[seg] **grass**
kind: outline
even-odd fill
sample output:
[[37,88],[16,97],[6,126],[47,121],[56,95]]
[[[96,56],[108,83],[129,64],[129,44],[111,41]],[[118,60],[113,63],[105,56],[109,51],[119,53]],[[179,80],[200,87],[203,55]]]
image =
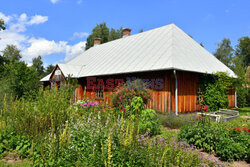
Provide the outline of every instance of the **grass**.
[[0,167],[28,167],[32,166],[30,162],[26,160],[22,160],[14,162],[9,162],[1,160],[0,161]]
[[245,108],[242,108],[234,109],[240,112],[238,113],[242,116],[250,116],[250,107],[243,107]]

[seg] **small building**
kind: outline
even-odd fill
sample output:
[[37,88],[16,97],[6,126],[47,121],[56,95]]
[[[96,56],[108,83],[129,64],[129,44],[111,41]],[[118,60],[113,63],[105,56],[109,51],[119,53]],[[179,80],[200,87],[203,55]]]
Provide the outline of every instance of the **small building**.
[[[82,99],[84,95],[84,90],[86,90],[85,96],[91,99],[110,103],[113,90],[115,86],[122,82],[137,79],[141,79],[150,83],[151,94],[152,98],[146,107],[162,112],[174,111],[177,112],[188,112],[197,111],[201,109],[199,102],[199,91],[198,84],[201,77],[204,73],[211,74],[218,72],[226,72],[232,77],[236,77],[233,71],[221,62],[214,56],[196,42],[193,39],[174,24],[170,24],[165,26],[157,28],[130,36],[131,30],[127,28],[123,29],[123,38],[112,41],[107,43],[101,44],[99,38],[95,38],[93,47],[82,53],[82,54],[65,64],[58,64],[53,72],[41,80],[45,86],[50,85],[60,86],[69,76],[78,80],[79,87],[75,91],[75,95],[76,99]],[[235,92],[233,89],[228,92],[229,103],[229,107],[234,107],[236,102],[235,99]]]

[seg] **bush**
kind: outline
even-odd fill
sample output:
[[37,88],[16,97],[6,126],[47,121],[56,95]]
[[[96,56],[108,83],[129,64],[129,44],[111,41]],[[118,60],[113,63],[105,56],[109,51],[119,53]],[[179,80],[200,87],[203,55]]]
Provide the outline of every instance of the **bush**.
[[207,121],[203,121],[203,123],[199,122],[192,124],[187,125],[181,128],[181,130],[178,136],[179,140],[183,140],[190,144],[193,144],[199,148],[201,148],[208,152],[214,152],[223,160],[249,160],[250,137],[248,132],[239,128],[231,130],[233,125],[239,124],[241,122],[237,121],[224,123],[220,123]]
[[241,107],[239,108],[246,107],[248,105],[250,98],[249,100],[250,95],[250,91],[246,88],[241,85],[239,88],[238,86],[236,90],[237,94],[237,107]]
[[112,95],[112,102],[115,107],[119,107],[121,109],[125,111],[126,107],[132,102],[132,100],[135,96],[140,97],[143,99],[143,103],[146,104],[147,104],[148,100],[150,100],[150,93],[145,84],[141,84],[142,81],[138,80],[136,80],[130,83],[125,83],[122,85],[118,85],[115,90],[115,91]]
[[32,147],[31,149],[32,144],[28,137],[26,136],[20,136],[15,133],[13,129],[8,127],[8,128],[5,129],[0,131],[0,158],[1,158],[10,151],[16,152],[20,157],[24,158],[29,156],[32,152]]
[[159,134],[160,130],[160,124],[155,111],[151,109],[147,109],[143,110],[141,115],[140,118],[139,126],[140,130],[140,133],[144,134],[145,133],[148,131],[150,132],[150,134],[154,135]]
[[168,127],[173,129],[182,127],[182,126],[195,122],[196,115],[194,114],[179,114],[177,117],[174,112],[169,112],[167,113],[160,113],[158,114],[159,120],[163,126]]
[[231,78],[225,73],[220,72],[213,75],[204,75],[201,79],[198,87],[200,88],[202,93],[201,96],[201,103],[203,106],[208,105],[209,107],[209,111],[216,111],[220,108],[228,108],[229,99],[228,98],[227,90],[231,88],[232,88],[233,83],[233,79]]

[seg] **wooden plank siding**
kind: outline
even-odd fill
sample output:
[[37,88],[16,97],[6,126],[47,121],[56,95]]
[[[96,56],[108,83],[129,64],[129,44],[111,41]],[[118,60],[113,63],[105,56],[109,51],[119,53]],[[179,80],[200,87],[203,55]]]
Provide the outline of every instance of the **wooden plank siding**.
[[[108,79],[112,79],[116,80],[117,79],[126,81],[126,78],[147,79],[151,80],[162,79],[163,88],[159,89],[151,89],[151,94],[152,100],[150,100],[146,106],[148,108],[153,109],[159,112],[175,112],[175,79],[173,74],[173,70],[169,70],[167,71],[160,71],[148,72],[134,73],[117,75],[103,76],[99,76],[95,79],[102,79],[105,83]],[[197,102],[197,87],[199,80],[201,74],[197,73],[181,71],[177,71],[178,87],[178,113],[201,111],[201,106]],[[103,100],[95,100],[95,90],[87,88],[87,78],[79,78],[78,81],[79,87],[75,91],[75,100],[79,100],[83,98],[84,92],[85,90],[85,96],[90,99],[104,103],[112,104],[111,100],[113,89],[104,89],[104,93]],[[234,107],[235,102],[234,99],[234,89],[228,91],[229,105],[230,108]],[[116,82],[114,86],[118,86]]]
[[229,105],[228,103],[229,108],[234,108],[235,106],[235,90],[234,89],[229,89],[231,90],[228,90],[227,94],[228,92]]

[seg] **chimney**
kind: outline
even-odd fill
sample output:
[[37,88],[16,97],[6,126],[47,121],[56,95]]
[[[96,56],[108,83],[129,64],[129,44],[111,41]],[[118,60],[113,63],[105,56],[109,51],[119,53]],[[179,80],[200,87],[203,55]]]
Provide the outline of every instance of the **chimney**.
[[101,38],[94,38],[94,46],[102,44],[101,43]]
[[124,37],[130,36],[131,31],[132,30],[128,28],[125,28],[122,30],[123,36]]

